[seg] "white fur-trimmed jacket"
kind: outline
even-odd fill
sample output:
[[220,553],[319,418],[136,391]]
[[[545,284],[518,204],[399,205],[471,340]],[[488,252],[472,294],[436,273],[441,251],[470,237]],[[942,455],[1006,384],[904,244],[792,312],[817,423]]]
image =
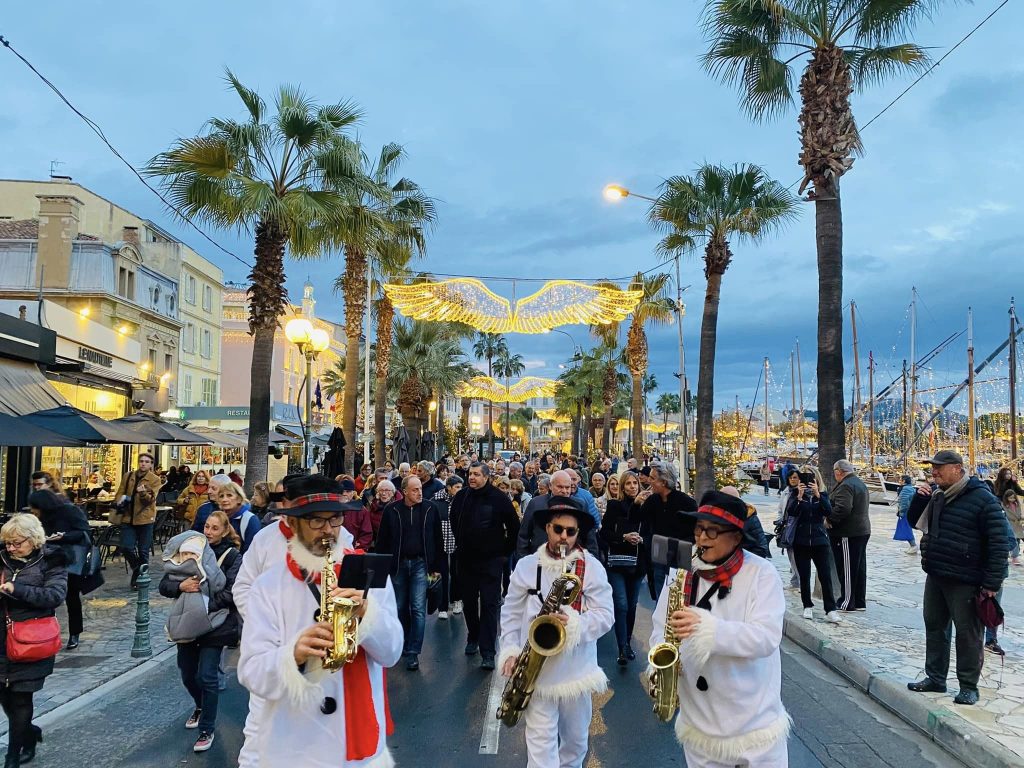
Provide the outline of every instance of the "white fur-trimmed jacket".
[[[769,561],[745,551],[743,565],[733,579],[731,591],[723,600],[715,595],[711,600],[712,611],[694,608],[703,616],[695,634],[680,643],[679,713],[674,728],[679,742],[716,761],[731,764],[739,762],[745,755],[763,750],[787,737],[791,721],[781,701],[781,664],[780,649],[785,611],[784,591],[777,570]],[[663,641],[665,617],[669,591],[666,585],[654,610],[651,647]],[[699,580],[697,603],[712,585],[711,581]],[[672,569],[668,579],[674,580],[677,572]]]
[[[338,768],[345,765],[366,768],[391,768],[394,764],[386,745],[385,694],[384,669],[397,663],[403,648],[403,630],[397,616],[395,599],[390,579],[385,589],[370,589],[366,615],[360,621],[357,638],[367,657],[374,712],[379,728],[377,753],[358,762],[346,761],[344,671],[326,672],[317,660],[310,660],[301,671],[292,658],[297,636],[312,624],[318,605],[307,585],[289,572],[283,559],[258,577],[249,592],[237,677],[249,691],[267,701],[259,724],[258,751],[261,766],[295,766],[298,758],[303,768]],[[319,706],[327,696],[333,697],[338,705],[334,714],[324,715]]]
[[[566,561],[571,562],[580,557],[586,557],[581,609],[578,613],[570,606],[563,606],[562,611],[568,615],[566,646],[561,653],[547,659],[538,677],[534,696],[562,700],[606,690],[608,680],[597,661],[597,640],[611,629],[614,621],[612,591],[602,564],[589,553],[575,549]],[[565,570],[565,562],[550,556],[542,545],[535,553],[520,560],[511,576],[509,588],[501,612],[498,670],[502,669],[505,659],[518,657],[526,642],[528,630],[553,582]],[[538,562],[541,566],[541,586],[539,595],[528,594],[536,587]]]

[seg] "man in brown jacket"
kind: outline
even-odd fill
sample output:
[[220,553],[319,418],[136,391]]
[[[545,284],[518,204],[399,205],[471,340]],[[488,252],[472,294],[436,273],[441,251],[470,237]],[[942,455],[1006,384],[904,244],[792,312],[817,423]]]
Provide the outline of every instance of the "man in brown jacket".
[[137,470],[127,472],[122,478],[114,497],[121,512],[121,551],[132,570],[131,585],[135,586],[140,566],[148,561],[153,539],[153,530],[156,517],[156,497],[163,483],[160,477],[153,471],[154,459],[150,453],[139,453]]

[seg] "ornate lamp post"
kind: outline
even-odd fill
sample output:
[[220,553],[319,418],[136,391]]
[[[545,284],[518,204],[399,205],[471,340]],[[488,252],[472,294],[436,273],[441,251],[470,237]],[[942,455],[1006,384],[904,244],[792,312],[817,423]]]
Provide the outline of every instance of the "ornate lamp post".
[[311,389],[312,365],[320,353],[328,349],[330,345],[330,336],[325,330],[314,327],[307,318],[294,318],[287,323],[285,329],[285,335],[290,342],[297,345],[306,362],[304,382],[305,392],[305,411],[302,425],[303,433],[303,471],[308,469],[309,452],[311,433],[312,387]]

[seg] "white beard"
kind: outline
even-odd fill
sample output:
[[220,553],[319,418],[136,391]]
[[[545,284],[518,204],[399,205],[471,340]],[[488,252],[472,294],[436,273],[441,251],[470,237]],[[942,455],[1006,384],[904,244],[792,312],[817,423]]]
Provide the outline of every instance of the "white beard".
[[[325,557],[313,554],[298,538],[297,535],[289,539],[287,545],[288,553],[296,564],[305,572],[311,575],[319,572],[323,569],[325,562]],[[336,546],[332,551],[332,561],[338,562],[337,556],[340,549]]]

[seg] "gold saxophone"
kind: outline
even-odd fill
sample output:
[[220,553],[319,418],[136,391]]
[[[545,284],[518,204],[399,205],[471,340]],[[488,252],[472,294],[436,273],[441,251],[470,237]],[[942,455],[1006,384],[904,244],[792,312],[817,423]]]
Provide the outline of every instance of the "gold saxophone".
[[324,566],[321,573],[320,621],[330,623],[334,636],[334,645],[327,650],[327,654],[322,663],[323,668],[334,672],[354,660],[358,652],[357,632],[358,620],[355,615],[358,606],[353,600],[342,597],[330,597],[331,592],[337,587],[337,577],[335,572],[332,551],[333,540],[326,538],[322,541],[326,550]]
[[649,693],[654,700],[653,711],[661,722],[670,722],[679,707],[678,691],[679,668],[679,642],[668,620],[674,612],[683,609],[683,593],[686,570],[679,568],[675,580],[668,587],[669,591],[666,610],[663,641],[649,650],[648,661],[653,670],[649,679]]
[[[530,624],[527,640],[517,660],[513,672],[503,690],[500,705],[495,716],[509,727],[513,727],[519,720],[529,703],[535,688],[537,678],[546,659],[561,652],[566,642],[566,629],[554,615],[562,605],[569,605],[577,599],[582,588],[582,582],[575,573],[566,572],[555,579],[538,614]],[[565,548],[561,547],[563,560],[565,557]]]

